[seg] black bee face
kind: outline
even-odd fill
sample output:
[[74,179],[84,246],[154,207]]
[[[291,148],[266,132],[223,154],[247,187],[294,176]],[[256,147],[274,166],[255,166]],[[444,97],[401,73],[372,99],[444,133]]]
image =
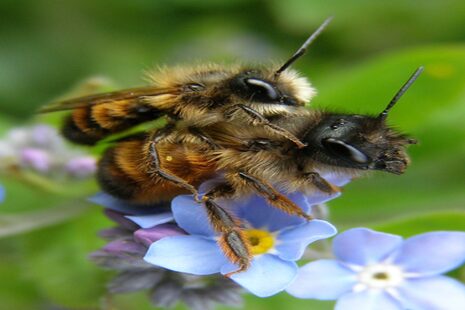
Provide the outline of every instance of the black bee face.
[[385,125],[384,121],[374,117],[357,115],[326,115],[317,126],[308,131],[304,139],[308,146],[305,152],[314,159],[321,162],[342,167],[346,167],[360,169],[381,170],[397,174],[402,174],[409,163],[409,158],[405,151],[405,146],[416,142],[396,132]]
[[295,95],[293,94],[282,86],[279,80],[274,80],[259,70],[249,70],[242,72],[231,79],[229,83],[230,88],[234,94],[243,99],[250,102],[259,102],[267,104],[278,104],[290,106],[294,106],[301,105]]

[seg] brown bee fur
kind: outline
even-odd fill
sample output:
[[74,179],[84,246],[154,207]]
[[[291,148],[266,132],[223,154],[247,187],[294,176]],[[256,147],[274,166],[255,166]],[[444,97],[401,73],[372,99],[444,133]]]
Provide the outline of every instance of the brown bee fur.
[[[99,163],[98,179],[102,189],[117,197],[137,203],[146,204],[162,201],[168,201],[180,194],[187,193],[184,189],[161,177],[153,171],[152,164],[148,149],[150,141],[150,135],[142,135],[128,140],[119,142],[114,146],[107,150]],[[195,145],[186,143],[182,144],[162,143],[157,146],[162,168],[185,180],[196,187],[202,182],[212,177],[216,172],[216,166],[213,160],[205,156],[204,150]]]
[[165,116],[173,120],[184,120],[177,125],[203,127],[216,122],[239,118],[254,124],[261,123],[243,111],[237,104],[244,105],[266,117],[276,115],[297,113],[296,108],[305,104],[315,95],[315,91],[307,80],[290,69],[276,76],[274,68],[264,67],[233,66],[229,68],[214,64],[205,66],[165,68],[149,75],[149,87],[132,89],[97,95],[87,96],[66,101],[44,107],[40,112],[48,112],[71,109],[72,114],[65,123],[63,130],[64,136],[76,143],[92,145],[112,134],[120,132],[139,124]]

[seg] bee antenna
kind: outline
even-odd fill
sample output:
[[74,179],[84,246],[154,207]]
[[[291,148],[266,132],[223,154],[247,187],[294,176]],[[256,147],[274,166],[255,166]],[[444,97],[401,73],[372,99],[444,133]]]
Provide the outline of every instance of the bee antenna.
[[279,76],[283,71],[284,71],[293,63],[305,53],[308,47],[319,35],[326,27],[331,21],[334,18],[331,16],[324,21],[315,32],[313,32],[298,50],[275,72],[275,77]]
[[391,100],[385,109],[379,114],[378,118],[382,121],[386,119],[389,112],[392,108],[416,80],[421,73],[423,72],[424,68],[423,66],[420,66],[410,77],[407,81],[395,95]]

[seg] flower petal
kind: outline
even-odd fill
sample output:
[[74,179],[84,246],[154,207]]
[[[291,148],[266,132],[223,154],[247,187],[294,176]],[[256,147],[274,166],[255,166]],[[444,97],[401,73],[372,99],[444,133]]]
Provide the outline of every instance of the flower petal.
[[133,241],[129,240],[119,239],[106,244],[102,249],[104,252],[109,253],[116,255],[141,255],[146,252],[146,248],[142,245]]
[[365,265],[378,262],[384,258],[402,243],[402,238],[395,235],[378,232],[364,228],[354,228],[337,235],[333,241],[333,252],[336,258],[348,264]]
[[5,195],[5,191],[3,186],[0,186],[0,203],[4,201]]
[[277,239],[279,243],[275,248],[278,253],[277,254],[281,259],[288,260],[297,260],[301,258],[306,247],[311,243],[315,241],[331,237],[337,233],[336,228],[328,222],[321,220],[312,220],[312,221],[283,230],[278,234]]
[[34,148],[28,147],[30,148],[24,148],[20,153],[20,160],[23,166],[34,169],[40,172],[46,172],[50,169],[52,162],[51,154],[45,150]]
[[75,157],[70,159],[65,165],[65,170],[73,176],[79,178],[83,178],[87,177],[91,175],[96,171],[97,167],[96,162],[97,164],[96,158],[89,156],[81,156]]
[[343,186],[350,182],[352,180],[352,176],[348,174],[339,173],[333,172],[323,172],[319,174],[327,181],[337,186]]
[[143,244],[149,247],[153,243],[163,238],[168,237],[181,235],[185,235],[185,232],[176,225],[174,224],[161,224],[151,228],[144,229],[140,229],[136,230],[133,234],[134,240]]
[[88,201],[104,207],[110,209],[126,214],[137,215],[144,215],[157,213],[164,212],[169,209],[169,205],[165,203],[156,204],[150,205],[143,205],[130,203],[126,201],[116,198],[104,192],[100,192],[89,198],[88,197]]
[[180,195],[172,200],[172,210],[176,223],[183,229],[191,235],[214,236],[215,234],[208,219],[206,210],[203,205],[196,202],[191,195]]
[[124,216],[128,219],[129,219],[138,225],[142,228],[150,228],[158,225],[163,224],[170,222],[174,220],[173,214],[170,212],[164,212],[166,213],[154,214],[150,215],[132,216]]
[[125,215],[117,211],[115,211],[111,209],[105,208],[103,211],[104,213],[109,219],[118,224],[118,226],[123,227],[127,229],[132,231],[138,229],[139,227],[138,225],[129,219],[126,218]]
[[434,275],[446,272],[455,268],[462,264],[465,260],[465,232],[447,232],[434,232],[426,233],[412,237],[407,240],[387,259],[404,268],[406,272],[413,273],[417,273],[423,275]]
[[329,194],[320,192],[316,192],[311,195],[309,195],[305,196],[305,205],[307,205],[311,207],[307,211],[311,211],[312,206],[325,203],[326,202],[336,198],[340,196],[342,194],[339,192],[335,192],[337,193]]
[[335,310],[355,310],[353,309],[362,310],[403,310],[399,302],[382,290],[366,290],[362,292],[353,293],[349,293],[342,296],[336,303]]
[[336,197],[340,195],[340,193],[330,194],[323,193],[319,192],[316,192],[311,195],[305,195],[299,192],[288,194],[286,196],[299,206],[306,212],[310,212],[312,206],[317,204],[321,204]]
[[425,278],[413,279],[404,282],[402,286],[398,288],[399,297],[401,298],[404,308],[415,310],[434,310],[438,309],[451,310],[460,310],[465,308],[465,285],[451,278],[443,276],[434,276]]
[[[261,297],[267,297],[278,293],[286,288],[294,279],[297,273],[297,266],[294,262],[284,261],[273,255],[266,254],[254,257],[251,266],[245,271],[231,275],[231,279],[255,295]],[[230,263],[221,268],[221,273],[224,274],[237,270],[238,267]]]
[[346,293],[351,291],[352,287],[357,283],[357,275],[351,270],[345,267],[334,260],[318,260],[305,265],[299,269],[298,274],[295,280],[286,290],[291,295],[298,298],[306,298],[324,300],[333,300]]
[[144,260],[149,263],[175,271],[188,273],[198,275],[206,275],[218,273],[221,267],[228,262],[215,241],[206,238],[194,236],[174,236],[164,238],[152,244],[146,254]]
[[[295,215],[290,215],[276,208],[269,205],[264,198],[256,195],[253,195],[241,201],[230,202],[228,208],[230,210],[239,218],[245,221],[255,228],[274,232],[290,226],[299,225],[307,221]],[[294,199],[298,200],[296,195],[294,195]]]

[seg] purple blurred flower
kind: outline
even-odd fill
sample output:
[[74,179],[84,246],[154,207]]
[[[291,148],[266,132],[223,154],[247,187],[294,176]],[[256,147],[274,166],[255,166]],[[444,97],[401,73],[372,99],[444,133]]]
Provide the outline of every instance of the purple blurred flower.
[[[229,211],[242,221],[245,234],[252,242],[253,262],[248,270],[231,276],[233,280],[256,295],[261,297],[270,296],[281,291],[291,283],[295,277],[297,272],[296,260],[300,259],[307,245],[317,240],[323,239],[333,236],[337,231],[330,223],[320,220],[315,220],[308,222],[296,216],[290,216],[275,208],[271,207],[260,197],[255,196],[241,203],[237,202],[231,203],[228,207]],[[229,262],[217,244],[218,234],[213,231],[207,217],[205,209],[193,200],[192,196],[178,196],[172,202],[172,209],[175,221],[188,235],[180,235],[163,238],[153,243],[144,258],[149,263],[175,271],[188,273],[196,275],[207,275],[219,273],[226,274],[239,268]],[[301,194],[293,194],[290,198],[308,212],[312,204],[316,204],[328,199],[327,195],[317,199],[310,197],[306,197]]]
[[20,151],[20,158],[21,166],[25,167],[30,168],[39,172],[47,172],[50,168],[51,164],[51,160],[50,155],[46,150],[35,148],[25,148]]
[[[100,236],[110,241],[107,245],[91,254],[90,258],[97,264],[105,268],[116,271],[117,275],[107,285],[109,293],[116,294],[134,292],[143,290],[147,292],[151,301],[156,307],[171,308],[179,302],[183,302],[190,308],[194,310],[206,310],[213,309],[217,303],[232,306],[240,306],[242,301],[240,288],[233,282],[221,276],[194,276],[157,267],[144,261],[143,258],[150,244],[163,238],[172,236],[185,235],[185,232],[173,223],[158,224],[168,219],[166,209],[161,208],[162,216],[157,219],[157,214],[151,215],[131,216],[133,222],[127,218],[127,214],[138,214],[142,207],[129,204],[125,206],[123,201],[117,200],[105,194],[99,194],[92,198],[109,206],[115,206],[119,210],[105,209],[105,214],[119,226],[101,231]],[[148,228],[142,228],[134,222],[139,222]],[[149,227],[148,220],[156,226]],[[147,209],[151,209],[151,206],[143,206]],[[155,206],[152,212],[159,209]],[[123,208],[125,212],[121,212]]]
[[134,239],[138,242],[148,247],[153,243],[157,241],[166,237],[186,235],[185,231],[184,231],[175,224],[161,224],[151,228],[143,228],[139,229],[134,232]]
[[96,160],[94,157],[86,156],[81,156],[79,157],[72,158],[65,164],[65,168],[68,173],[77,178],[84,178],[89,176],[93,174],[96,170]]
[[465,302],[465,286],[454,279],[440,275],[461,265],[465,260],[465,232],[433,232],[421,234],[405,240],[398,236],[374,231],[363,228],[354,228],[339,235],[334,239],[333,250],[336,260],[320,260],[307,264],[301,268],[295,281],[287,288],[287,292],[296,297],[329,300],[337,299],[336,310],[366,309],[375,309],[398,310],[404,309],[419,310],[455,310],[463,309]]
[[12,167],[19,172],[23,169],[31,170],[51,178],[58,179],[69,177],[76,179],[92,176],[96,169],[95,159],[78,150],[71,148],[60,135],[56,129],[47,125],[35,125],[28,127],[20,127],[11,129],[4,138],[0,140],[0,169],[11,170]]

